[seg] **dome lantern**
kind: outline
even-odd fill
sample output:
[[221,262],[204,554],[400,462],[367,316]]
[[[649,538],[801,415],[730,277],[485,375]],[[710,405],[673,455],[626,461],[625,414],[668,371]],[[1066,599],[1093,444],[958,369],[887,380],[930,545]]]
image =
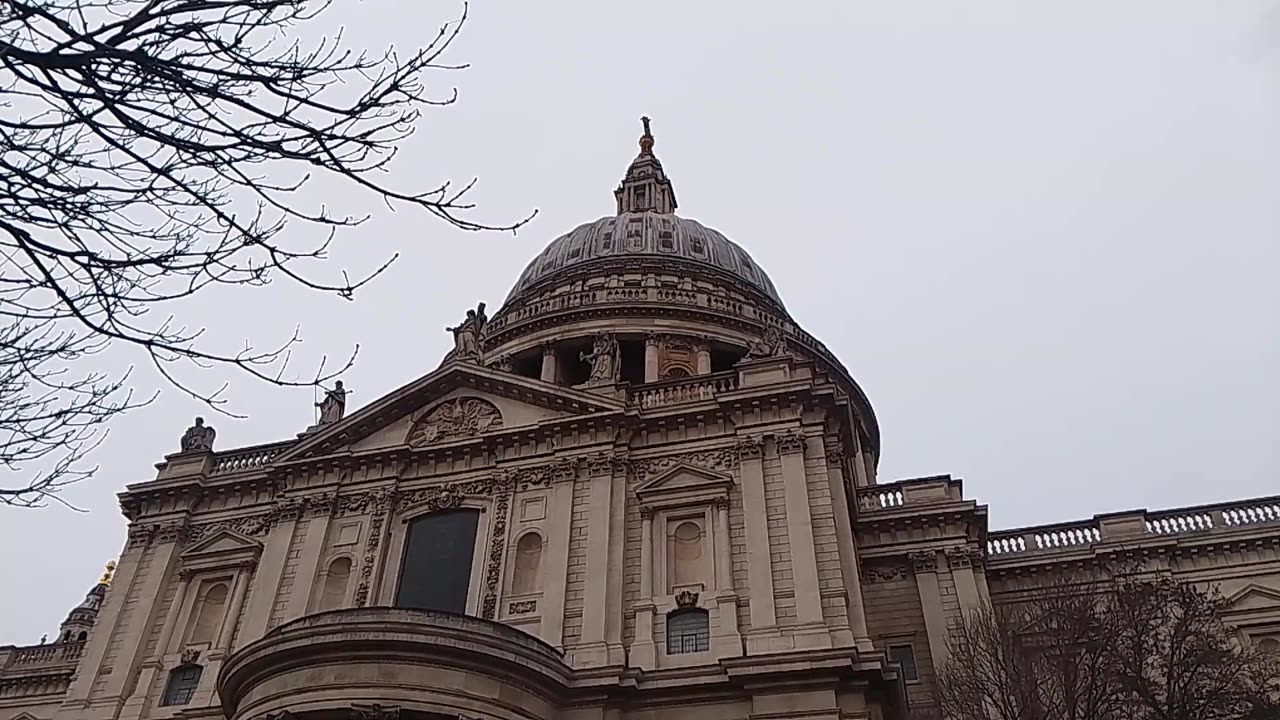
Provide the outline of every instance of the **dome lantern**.
[[664,214],[672,214],[678,206],[672,186],[664,171],[660,162],[652,152],[654,141],[650,128],[650,117],[641,117],[644,130],[639,142],[640,152],[630,165],[623,180],[615,192],[618,213],[654,212]]

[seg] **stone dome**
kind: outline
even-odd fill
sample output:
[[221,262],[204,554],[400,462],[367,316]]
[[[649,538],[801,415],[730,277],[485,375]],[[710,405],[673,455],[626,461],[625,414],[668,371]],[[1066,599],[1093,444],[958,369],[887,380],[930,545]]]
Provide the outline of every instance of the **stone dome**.
[[509,303],[524,291],[552,278],[565,276],[598,264],[632,258],[657,260],[689,266],[691,270],[726,275],[772,300],[781,308],[783,304],[771,280],[745,250],[719,232],[693,220],[655,211],[622,212],[581,225],[551,242],[546,249],[530,262],[505,300]]

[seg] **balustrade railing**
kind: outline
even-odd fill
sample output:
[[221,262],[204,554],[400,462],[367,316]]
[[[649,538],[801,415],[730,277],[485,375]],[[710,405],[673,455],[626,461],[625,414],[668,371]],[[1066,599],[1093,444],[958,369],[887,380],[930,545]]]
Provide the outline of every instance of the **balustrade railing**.
[[232,451],[215,455],[213,468],[211,474],[216,475],[251,471],[268,466],[278,454],[288,447],[292,443],[282,443],[274,445],[261,446]]
[[7,667],[30,669],[48,666],[55,666],[74,663],[78,661],[83,653],[86,642],[74,642],[54,643],[22,647],[13,647],[10,652]]
[[1090,521],[1061,525],[1035,527],[990,533],[988,541],[988,553],[992,556],[1078,548],[1109,540],[1128,541],[1146,536],[1165,537],[1202,533],[1225,532],[1262,524],[1280,523],[1280,496],[1234,503],[1183,508],[1160,511],[1137,511],[1096,517]]
[[858,494],[859,509],[863,511],[873,511],[882,509],[900,507],[905,504],[905,495],[901,489],[891,486],[884,487],[872,487],[859,489]]
[[714,399],[719,394],[737,389],[737,372],[726,372],[712,375],[698,376],[642,386],[634,395],[634,401],[643,409],[655,408]]

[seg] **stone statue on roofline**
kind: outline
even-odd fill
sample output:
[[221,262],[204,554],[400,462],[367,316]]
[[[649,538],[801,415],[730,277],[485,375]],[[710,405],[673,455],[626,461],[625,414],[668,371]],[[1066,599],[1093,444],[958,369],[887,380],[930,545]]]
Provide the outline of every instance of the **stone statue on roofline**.
[[317,425],[327,425],[339,422],[344,416],[347,393],[341,380],[336,380],[333,390],[326,390],[322,401],[316,404],[321,413]]
[[475,310],[467,310],[465,321],[454,327],[448,327],[447,330],[453,333],[455,342],[454,355],[455,359],[467,361],[479,361],[481,354],[480,334],[488,319],[485,313],[485,303],[480,302]]
[[180,442],[181,452],[185,453],[192,452],[211,452],[216,435],[216,430],[211,426],[206,426],[202,417],[196,417],[193,425],[184,432]]

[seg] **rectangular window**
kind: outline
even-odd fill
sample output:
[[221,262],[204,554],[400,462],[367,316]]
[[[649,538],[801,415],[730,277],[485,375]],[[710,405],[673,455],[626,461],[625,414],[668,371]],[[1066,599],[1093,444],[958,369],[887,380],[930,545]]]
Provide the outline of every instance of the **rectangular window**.
[[186,665],[175,669],[170,673],[161,703],[162,706],[176,706],[188,704],[198,687],[202,672],[202,667],[194,665]]
[[465,613],[479,516],[479,511],[471,508],[430,514],[413,520],[408,529],[395,604],[399,607]]
[[908,644],[892,645],[888,647],[888,654],[890,661],[898,664],[902,667],[903,679],[907,682],[916,682],[919,680],[916,662],[912,645]]

